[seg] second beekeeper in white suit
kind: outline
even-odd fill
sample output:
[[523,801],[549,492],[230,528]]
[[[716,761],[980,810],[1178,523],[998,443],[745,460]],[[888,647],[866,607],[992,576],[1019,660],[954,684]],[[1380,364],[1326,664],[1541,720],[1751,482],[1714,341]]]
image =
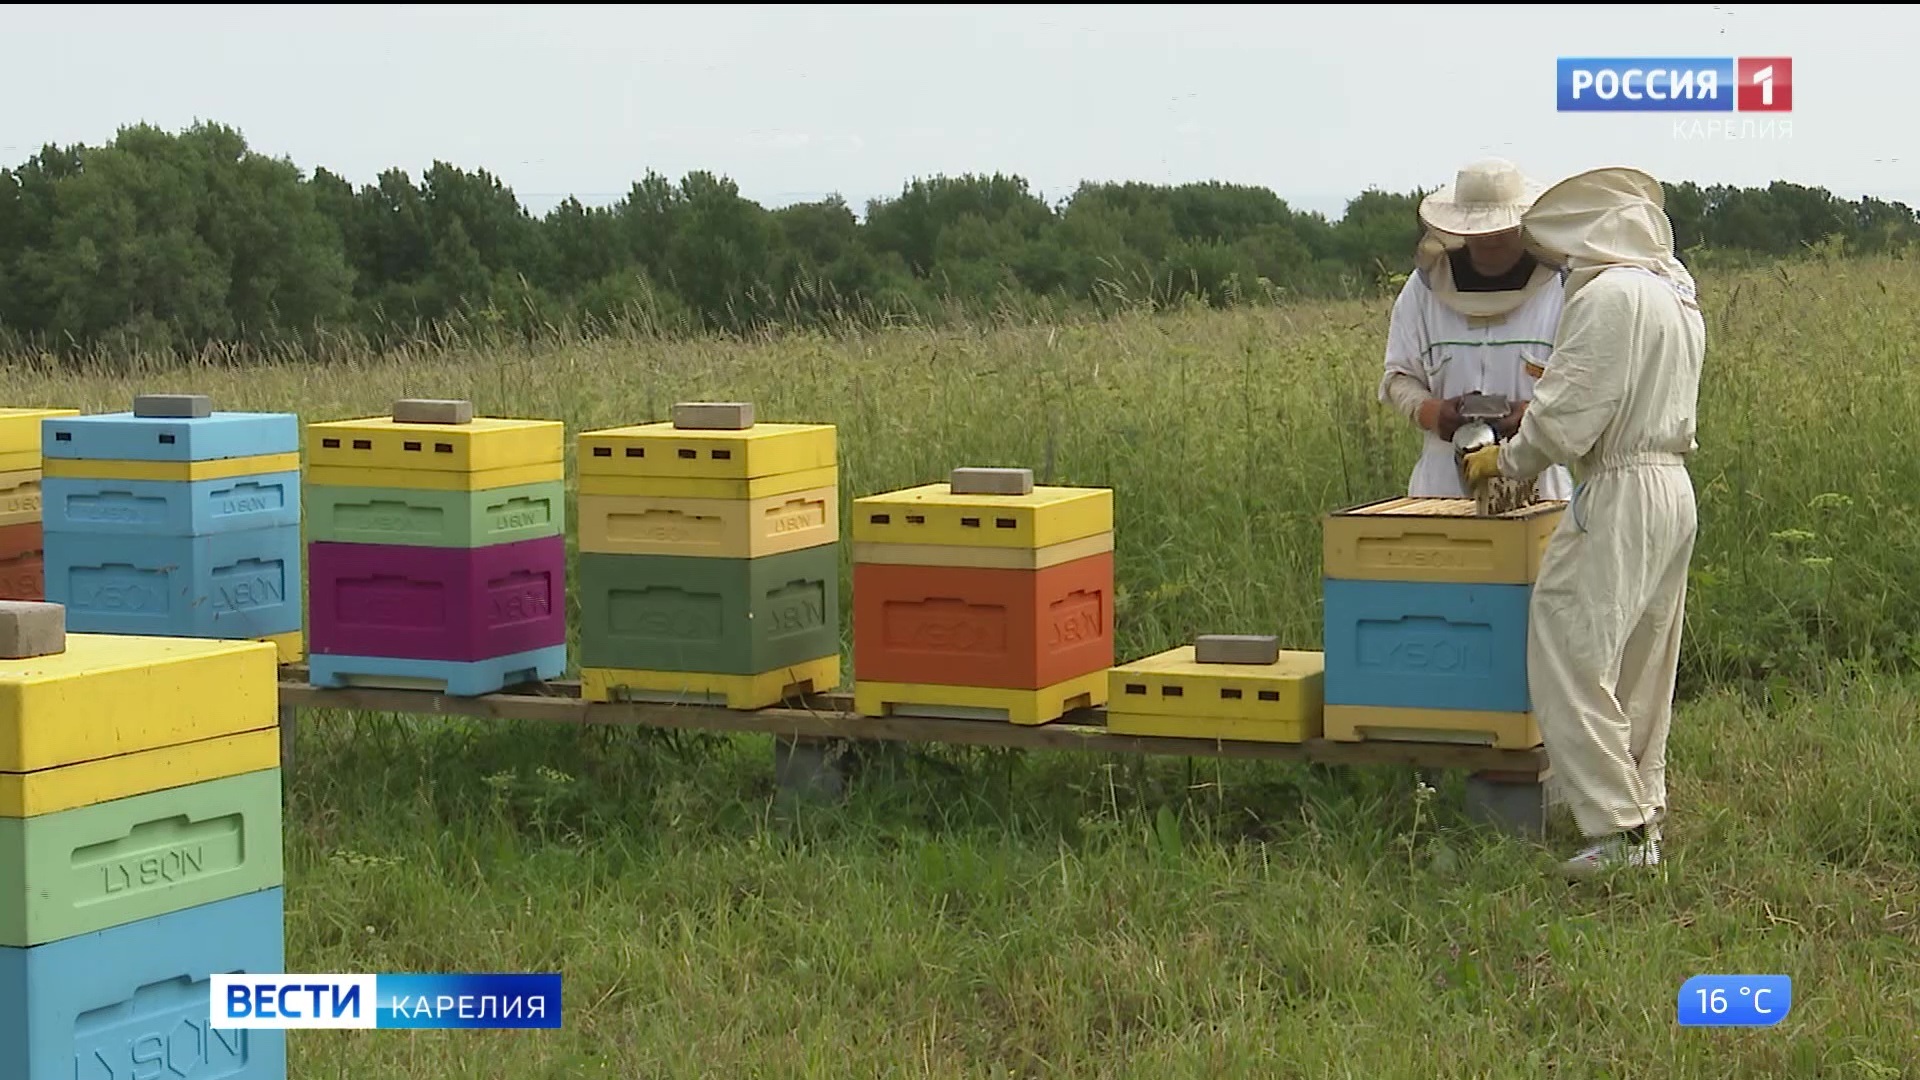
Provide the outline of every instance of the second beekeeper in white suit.
[[1676,257],[1661,183],[1638,169],[1607,168],[1576,175],[1543,193],[1525,219],[1529,242],[1565,262],[1568,297],[1553,363],[1512,441],[1473,452],[1466,463],[1470,483],[1495,474],[1525,478],[1553,463],[1569,463],[1580,485],[1541,558],[1529,608],[1528,677],[1533,710],[1574,819],[1592,843],[1563,865],[1574,876],[1618,866],[1649,867],[1659,863],[1659,827],[1667,809],[1666,750],[1682,636],[1688,571],[1697,533],[1696,498],[1685,463],[1696,447],[1697,401],[1705,349],[1705,327],[1692,277]]
[[[1450,439],[1461,424],[1458,400],[1467,393],[1503,395],[1513,407],[1495,429],[1502,439],[1514,433],[1549,360],[1562,307],[1562,275],[1527,249],[1520,230],[1521,217],[1540,189],[1508,161],[1490,158],[1461,168],[1454,182],[1424,198],[1418,211],[1426,232],[1416,253],[1416,263],[1392,310],[1379,397],[1425,432],[1423,451],[1410,476],[1408,494],[1413,497],[1469,498]],[[1572,482],[1565,468],[1554,467],[1538,476],[1535,489],[1541,499],[1568,499]]]

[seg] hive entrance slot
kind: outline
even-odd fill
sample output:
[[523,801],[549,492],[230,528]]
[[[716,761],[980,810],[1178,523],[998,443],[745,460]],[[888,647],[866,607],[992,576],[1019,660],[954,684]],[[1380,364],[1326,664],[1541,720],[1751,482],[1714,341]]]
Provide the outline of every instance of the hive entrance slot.
[[1491,746],[1496,742],[1495,736],[1488,732],[1463,731],[1423,728],[1409,728],[1363,725],[1356,729],[1363,739],[1382,741],[1430,742],[1468,745]]

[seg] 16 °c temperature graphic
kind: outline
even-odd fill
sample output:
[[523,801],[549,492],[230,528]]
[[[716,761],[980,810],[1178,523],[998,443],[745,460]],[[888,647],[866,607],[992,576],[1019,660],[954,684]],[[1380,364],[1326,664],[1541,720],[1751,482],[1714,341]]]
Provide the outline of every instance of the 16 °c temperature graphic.
[[1678,1023],[1682,1026],[1768,1026],[1778,1023],[1790,1010],[1792,999],[1791,978],[1784,975],[1697,975],[1685,981],[1678,995]]

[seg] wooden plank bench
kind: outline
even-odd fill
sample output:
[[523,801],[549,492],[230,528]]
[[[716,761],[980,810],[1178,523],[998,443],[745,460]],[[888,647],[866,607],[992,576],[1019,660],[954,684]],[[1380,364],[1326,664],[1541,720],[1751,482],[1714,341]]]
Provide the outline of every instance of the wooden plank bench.
[[1136,736],[1107,732],[1102,708],[1082,709],[1057,722],[1032,726],[990,721],[899,716],[871,717],[855,714],[850,691],[816,695],[793,706],[739,712],[719,705],[584,701],[577,680],[513,687],[499,693],[463,699],[425,690],[364,687],[325,690],[307,685],[304,666],[282,667],[279,695],[283,760],[290,763],[299,710],[315,709],[583,724],[611,724],[775,736],[775,769],[783,788],[816,791],[840,786],[828,748],[842,740],[929,743],[1036,750],[1299,761],[1330,766],[1402,765],[1427,770],[1468,770],[1467,812],[1473,820],[1536,838],[1544,832],[1550,767],[1544,747],[1513,751],[1463,743],[1382,741],[1339,742],[1318,738],[1292,743]]

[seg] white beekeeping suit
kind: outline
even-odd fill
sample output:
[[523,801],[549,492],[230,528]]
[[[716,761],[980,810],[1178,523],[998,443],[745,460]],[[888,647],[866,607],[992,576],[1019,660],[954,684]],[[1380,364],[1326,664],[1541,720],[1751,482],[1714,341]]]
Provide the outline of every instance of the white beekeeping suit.
[[[1463,167],[1453,183],[1425,198],[1419,212],[1427,231],[1416,253],[1416,267],[1397,298],[1392,312],[1378,397],[1424,431],[1423,449],[1410,478],[1408,492],[1412,497],[1467,498],[1450,438],[1459,424],[1457,398],[1469,393],[1502,395],[1515,405],[1500,433],[1510,435],[1549,360],[1563,301],[1559,273],[1526,250],[1520,234],[1520,217],[1539,189],[1509,162],[1492,158]],[[1554,467],[1537,479],[1538,494],[1545,499],[1567,499],[1572,482],[1564,468]]]
[[1610,864],[1651,865],[1658,862],[1658,822],[1666,809],[1665,756],[1681,639],[1688,569],[1697,531],[1695,495],[1685,461],[1696,446],[1696,408],[1706,334],[1691,275],[1676,259],[1660,182],[1637,169],[1611,168],[1579,174],[1542,193],[1523,221],[1530,242],[1562,258],[1570,274],[1555,354],[1513,439],[1468,458],[1470,479],[1498,472],[1522,478],[1557,462],[1571,465],[1578,488],[1543,556],[1530,607],[1528,669],[1531,698],[1547,751],[1580,829],[1597,842],[1564,865],[1570,873],[1590,872]]

